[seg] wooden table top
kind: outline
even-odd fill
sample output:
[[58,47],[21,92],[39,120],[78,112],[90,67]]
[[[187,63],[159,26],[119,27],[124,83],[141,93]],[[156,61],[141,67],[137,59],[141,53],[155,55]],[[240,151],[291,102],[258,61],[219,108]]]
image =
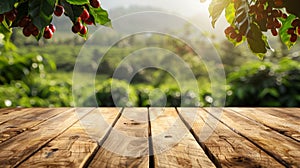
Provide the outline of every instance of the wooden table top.
[[68,108],[5,108],[0,110],[0,167],[210,167],[300,167],[300,108],[224,108],[222,113],[217,112],[222,109],[202,108]]

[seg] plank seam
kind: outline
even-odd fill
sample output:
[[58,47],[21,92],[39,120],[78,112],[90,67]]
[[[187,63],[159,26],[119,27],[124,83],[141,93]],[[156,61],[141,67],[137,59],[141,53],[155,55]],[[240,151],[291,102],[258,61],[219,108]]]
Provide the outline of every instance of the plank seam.
[[[76,123],[81,119],[93,111],[93,109],[91,110],[74,122],[68,127],[66,128],[58,134],[55,136],[51,138],[46,141],[45,142],[45,143],[38,148],[34,150],[31,154],[23,159],[22,159],[14,165],[11,167],[17,167],[21,165],[21,164],[27,160],[32,156],[38,152],[38,151],[47,146],[47,144],[48,144],[56,138],[65,132]],[[69,111],[74,110],[74,108],[71,109],[64,112],[65,113]]]
[[297,142],[300,142],[300,140],[293,138],[295,137],[291,137],[291,136],[286,134],[279,129],[275,128],[261,122],[251,118],[242,114],[238,112],[233,109],[229,109],[239,115],[244,117],[258,124],[266,127],[269,128],[274,131],[284,136],[293,140]]
[[154,151],[152,135],[151,124],[150,116],[150,112],[149,107],[147,107],[148,115],[148,140],[149,156],[149,168],[154,168],[155,166]]
[[190,132],[193,136],[196,141],[200,146],[207,156],[211,161],[217,168],[221,168],[222,167],[219,161],[218,160],[206,145],[202,142],[201,142],[199,138],[192,128],[189,124],[179,112],[176,106],[175,108],[177,113],[182,121],[186,127]]
[[275,154],[265,149],[257,143],[240,132],[236,130],[233,128],[232,128],[224,122],[219,119],[209,112],[208,113],[207,109],[204,109],[205,111],[206,112],[213,117],[219,121],[224,125],[234,132],[241,136],[247,140],[260,149],[273,158],[278,162],[284,166],[288,168],[289,168],[293,167],[286,161],[281,158]]
[[97,146],[88,159],[86,159],[86,161],[83,165],[82,167],[84,168],[88,168],[90,164],[95,157],[98,152],[99,151],[101,147],[107,139],[109,136],[113,128],[117,122],[120,118],[125,108],[123,106],[116,118],[113,122],[111,126],[107,132],[105,134],[103,138],[99,143],[97,140]]

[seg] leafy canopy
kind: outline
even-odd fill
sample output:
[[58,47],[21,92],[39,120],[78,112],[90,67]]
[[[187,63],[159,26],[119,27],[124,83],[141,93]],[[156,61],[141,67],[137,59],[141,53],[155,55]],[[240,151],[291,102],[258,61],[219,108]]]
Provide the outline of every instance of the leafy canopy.
[[209,9],[210,15],[212,19],[212,27],[225,9],[225,16],[227,21],[230,25],[225,30],[226,37],[234,44],[237,45],[247,41],[249,47],[255,54],[261,58],[263,58],[266,52],[271,49],[266,36],[264,32],[270,31],[274,37],[279,35],[282,42],[290,49],[295,44],[297,39],[300,34],[300,9],[299,11],[300,1],[294,0],[212,0]]

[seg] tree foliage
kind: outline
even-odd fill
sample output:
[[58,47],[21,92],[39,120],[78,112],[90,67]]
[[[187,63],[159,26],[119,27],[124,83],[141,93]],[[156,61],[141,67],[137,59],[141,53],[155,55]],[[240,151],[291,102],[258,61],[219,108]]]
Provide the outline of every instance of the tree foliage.
[[226,37],[236,45],[240,44],[247,41],[249,48],[261,58],[264,56],[267,51],[271,49],[271,47],[268,42],[267,37],[264,32],[270,31],[273,36],[280,36],[282,42],[290,49],[296,42],[299,35],[300,37],[300,10],[298,9],[300,5],[300,1],[294,0],[212,0],[209,9],[210,15],[212,19],[212,27],[225,9],[225,17],[230,25],[225,30]]
[[[212,0],[208,10],[209,10],[212,20],[212,26],[214,27],[216,22],[225,9],[225,15],[229,25],[225,30],[226,38],[236,45],[247,42],[251,50],[261,58],[263,58],[266,52],[272,49],[268,42],[265,32],[270,31],[272,35],[279,36],[283,43],[290,49],[295,44],[300,34],[300,10],[298,9],[300,5],[300,1],[296,0]],[[88,30],[87,25],[96,24],[110,26],[110,20],[106,11],[101,6],[99,0],[2,0],[0,3],[0,33],[4,35],[4,40],[8,42],[12,31],[12,27],[22,27],[24,36],[34,35],[38,40],[42,37],[49,39],[55,31],[55,26],[51,24],[54,15],[59,16],[63,14],[68,17],[73,24],[72,31],[77,34],[86,37]]]
[[9,39],[13,27],[21,27],[25,36],[34,35],[38,41],[42,37],[47,39],[51,38],[56,29],[52,22],[54,15],[58,17],[63,14],[68,17],[73,24],[73,28],[70,28],[73,32],[82,36],[86,38],[87,30],[87,25],[98,24],[110,26],[110,20],[106,11],[101,6],[99,0],[2,0],[0,3],[0,33],[5,36],[4,40],[7,42]]

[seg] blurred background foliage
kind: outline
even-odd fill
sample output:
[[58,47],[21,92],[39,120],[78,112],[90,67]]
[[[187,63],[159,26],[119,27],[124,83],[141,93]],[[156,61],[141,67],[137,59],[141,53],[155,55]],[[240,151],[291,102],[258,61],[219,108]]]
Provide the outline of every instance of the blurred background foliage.
[[[95,86],[85,86],[82,90],[82,95],[74,95],[80,97],[78,104],[73,103],[72,90],[72,74],[76,59],[84,42],[80,37],[70,35],[69,30],[58,30],[53,39],[37,41],[33,38],[24,38],[19,29],[15,29],[10,41],[16,46],[6,47],[0,42],[0,107],[34,107],[91,106],[91,99],[96,96],[98,106],[114,106],[111,94],[116,88],[120,94],[116,96],[122,106],[155,106],[159,105],[174,106],[180,106],[182,96],[186,106],[209,106],[215,101],[211,94],[210,81],[204,62],[195,54],[191,48],[182,42],[171,37],[157,34],[137,35],[128,37],[115,44],[107,53],[103,47],[115,38],[113,34],[108,34],[101,39],[95,38],[93,42],[94,46],[85,53],[87,57],[82,62],[82,72],[88,75],[92,69],[98,71],[95,81]],[[275,51],[268,54],[264,60],[258,60],[244,44],[236,48],[226,40],[215,39],[213,34],[206,34],[212,41],[222,59],[227,79],[227,92],[226,106],[272,106],[295,107],[300,105],[300,46],[295,46],[289,51],[275,38],[270,40]],[[180,90],[176,80],[168,73],[159,69],[152,68],[141,70],[134,77],[129,86],[129,100],[124,99],[129,84],[121,78],[114,79],[115,87],[111,89],[112,77],[114,71],[122,59],[133,52],[146,46],[158,47],[172,51],[182,58],[191,68],[198,82],[199,90],[198,95],[191,89]],[[199,46],[205,49],[209,44],[202,42],[200,37],[191,37],[198,42]],[[149,61],[159,61],[153,58],[152,53],[140,51],[140,54],[146,55]],[[122,67],[124,72],[131,71],[135,68],[129,65]],[[174,30],[189,34],[188,27],[183,26],[183,28]],[[177,63],[170,60],[159,60],[167,62],[175,67]],[[59,20],[60,27],[67,27],[63,21]],[[99,62],[99,56],[104,54],[104,58]],[[154,53],[161,56],[165,53]]]

